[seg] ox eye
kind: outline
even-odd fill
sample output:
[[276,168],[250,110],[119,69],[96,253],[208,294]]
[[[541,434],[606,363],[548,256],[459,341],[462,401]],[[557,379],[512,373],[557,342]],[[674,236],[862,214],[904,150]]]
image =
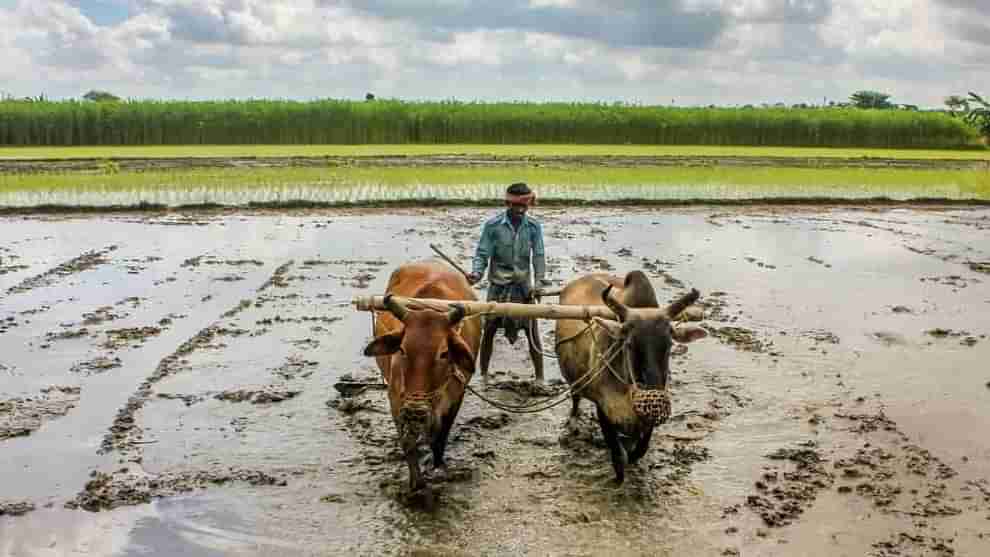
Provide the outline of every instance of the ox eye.
[[449,357],[449,351],[444,351],[440,354],[440,358],[443,359],[448,359]]

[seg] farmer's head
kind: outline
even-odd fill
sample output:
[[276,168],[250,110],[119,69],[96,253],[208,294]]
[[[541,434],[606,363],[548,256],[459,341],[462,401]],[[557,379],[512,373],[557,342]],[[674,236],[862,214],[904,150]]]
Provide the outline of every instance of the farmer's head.
[[519,217],[525,214],[528,209],[535,201],[535,193],[524,183],[520,182],[510,185],[507,189],[505,203],[511,215],[515,217]]

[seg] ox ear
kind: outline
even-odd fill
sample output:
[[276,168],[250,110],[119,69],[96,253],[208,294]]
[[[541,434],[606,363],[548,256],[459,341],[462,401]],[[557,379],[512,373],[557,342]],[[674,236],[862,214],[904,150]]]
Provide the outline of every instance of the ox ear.
[[707,337],[708,335],[707,331],[700,327],[691,325],[673,327],[672,338],[678,342],[683,343],[688,343]]
[[475,371],[475,357],[466,343],[459,335],[455,333],[448,334],[448,348],[450,360],[455,366],[473,375]]
[[404,334],[404,328],[400,330],[392,332],[376,338],[369,344],[366,347],[363,352],[365,356],[385,356],[393,354],[400,350]]

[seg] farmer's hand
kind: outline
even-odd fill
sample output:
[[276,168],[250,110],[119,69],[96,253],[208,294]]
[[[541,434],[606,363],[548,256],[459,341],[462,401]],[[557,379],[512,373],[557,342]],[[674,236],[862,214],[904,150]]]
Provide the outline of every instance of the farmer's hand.
[[469,284],[474,285],[481,281],[482,277],[479,273],[471,273],[466,276],[466,277],[469,283]]

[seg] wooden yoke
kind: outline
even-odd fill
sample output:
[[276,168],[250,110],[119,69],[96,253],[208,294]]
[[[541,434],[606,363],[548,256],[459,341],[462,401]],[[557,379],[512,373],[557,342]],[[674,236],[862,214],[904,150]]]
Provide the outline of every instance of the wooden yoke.
[[[467,316],[482,314],[516,318],[561,319],[588,320],[596,317],[611,320],[617,320],[616,315],[605,305],[584,306],[574,305],[505,303],[477,301],[409,298],[394,296],[394,300],[405,305],[410,309],[430,309],[446,313],[455,304],[463,307]],[[387,311],[384,301],[384,296],[358,296],[351,301],[357,311]]]

